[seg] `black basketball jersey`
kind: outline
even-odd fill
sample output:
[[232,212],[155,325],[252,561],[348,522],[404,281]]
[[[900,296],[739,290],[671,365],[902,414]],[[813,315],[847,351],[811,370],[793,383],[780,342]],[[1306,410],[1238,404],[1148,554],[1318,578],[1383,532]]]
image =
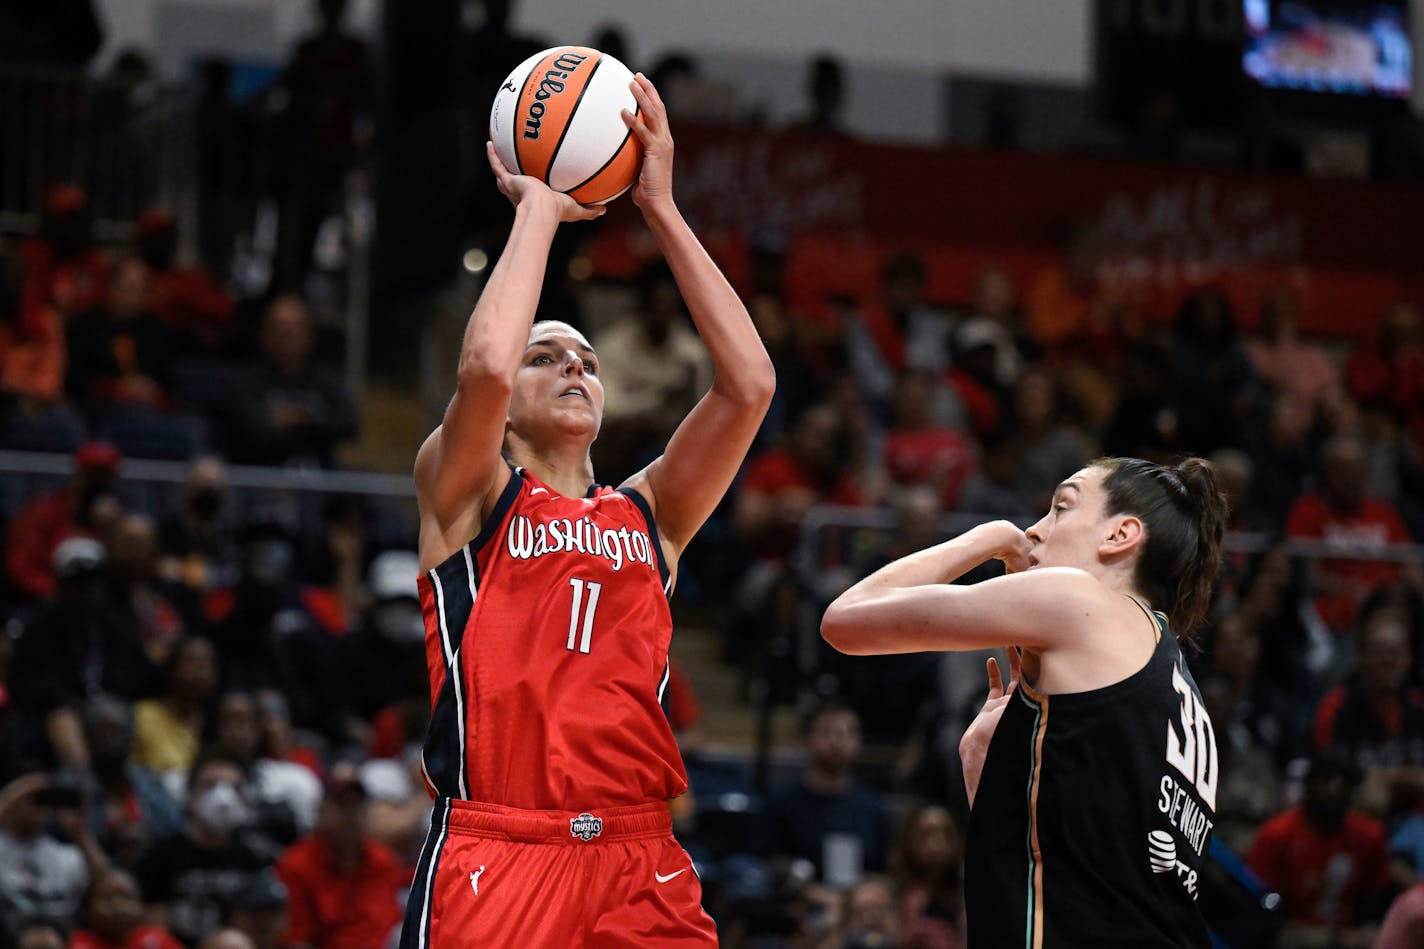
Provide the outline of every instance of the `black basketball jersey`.
[[1207,947],[1211,943],[1197,904],[1204,852],[1213,826],[1219,761],[1212,727],[1196,686],[1164,618],[1156,614],[1161,636],[1148,663],[1129,678],[1104,688],[1075,694],[1045,695],[1020,683],[1002,716],[988,750],[970,819],[966,848],[965,883],[969,946],[1056,949],[1063,947]]

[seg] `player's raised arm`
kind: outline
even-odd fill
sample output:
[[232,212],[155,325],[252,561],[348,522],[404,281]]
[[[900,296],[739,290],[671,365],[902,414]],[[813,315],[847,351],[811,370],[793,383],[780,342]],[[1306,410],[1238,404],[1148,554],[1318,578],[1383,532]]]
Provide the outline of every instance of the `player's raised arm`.
[[745,307],[674,205],[672,190],[673,141],[668,126],[666,110],[652,83],[639,73],[631,85],[641,113],[638,118],[625,111],[624,117],[644,147],[643,166],[633,194],[673,273],[693,321],[714,363],[714,384],[675,431],[663,455],[626,483],[647,496],[664,542],[675,557],[719,503],[736,474],[771,401],[775,384],[774,369]]
[[527,344],[554,233],[561,222],[591,219],[602,214],[604,209],[582,206],[531,177],[511,174],[487,145],[488,157],[500,189],[516,207],[514,224],[503,251],[469,319],[462,341],[455,394],[448,405],[442,421],[418,452],[415,470],[417,492],[424,515],[435,519],[442,532],[453,528],[475,508],[481,517],[485,500],[502,481],[501,449],[514,378]]
[[[1085,571],[1066,568],[1041,568],[1031,573],[1015,573],[1026,568],[1029,542],[1024,532],[1008,521],[996,521],[979,526],[947,542],[910,555],[881,568],[841,594],[827,609],[820,624],[823,638],[842,653],[866,655],[973,649],[1013,644],[1039,648],[1068,645],[1108,602],[1101,584]],[[1011,573],[1006,576],[968,585],[954,585],[951,581],[990,559],[1002,559]]]

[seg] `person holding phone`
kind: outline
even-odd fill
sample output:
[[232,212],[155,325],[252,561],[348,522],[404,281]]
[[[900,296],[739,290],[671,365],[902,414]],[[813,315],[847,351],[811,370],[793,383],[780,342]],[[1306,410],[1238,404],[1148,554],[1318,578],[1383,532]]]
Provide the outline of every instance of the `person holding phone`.
[[[0,789],[0,919],[10,940],[17,940],[21,923],[28,918],[70,919],[78,912],[87,884],[108,868],[108,860],[87,828],[83,810],[84,800],[78,784],[69,774],[30,773],[15,779]],[[51,825],[57,826],[70,840],[62,840],[48,832]]]

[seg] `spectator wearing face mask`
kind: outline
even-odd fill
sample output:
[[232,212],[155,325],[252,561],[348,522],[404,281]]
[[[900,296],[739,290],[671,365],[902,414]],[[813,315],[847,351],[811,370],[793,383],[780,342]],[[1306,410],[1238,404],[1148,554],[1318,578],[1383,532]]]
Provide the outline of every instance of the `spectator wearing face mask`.
[[244,772],[237,762],[215,755],[200,758],[191,771],[184,807],[185,821],[181,832],[156,844],[137,872],[150,919],[167,919],[169,931],[190,946],[220,926],[226,912],[258,873],[274,861],[278,853],[268,840],[252,830],[255,812],[240,792]]
[[190,628],[197,628],[205,622],[204,605],[213,592],[233,587],[238,571],[238,547],[225,463],[215,455],[196,457],[189,468],[179,509],[161,521],[159,529],[159,576],[177,588],[173,598]]

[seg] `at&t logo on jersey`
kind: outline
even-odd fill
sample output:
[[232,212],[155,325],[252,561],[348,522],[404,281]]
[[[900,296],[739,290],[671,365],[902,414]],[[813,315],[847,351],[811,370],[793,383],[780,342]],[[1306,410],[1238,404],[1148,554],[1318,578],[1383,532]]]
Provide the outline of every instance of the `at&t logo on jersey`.
[[1197,898],[1197,888],[1198,872],[1187,864],[1177,859],[1177,849],[1175,840],[1171,833],[1160,829],[1149,832],[1148,843],[1149,866],[1154,874],[1175,873],[1193,899]]
[[582,813],[578,816],[571,819],[570,824],[571,835],[582,839],[586,841],[601,835],[603,820],[588,813]]
[[625,563],[637,563],[655,566],[653,547],[647,532],[622,526],[616,529],[601,528],[586,516],[575,520],[568,518],[554,518],[536,523],[528,516],[520,514],[510,519],[507,535],[507,549],[510,556],[521,560],[568,552],[595,556],[607,559],[615,572],[621,571]]

